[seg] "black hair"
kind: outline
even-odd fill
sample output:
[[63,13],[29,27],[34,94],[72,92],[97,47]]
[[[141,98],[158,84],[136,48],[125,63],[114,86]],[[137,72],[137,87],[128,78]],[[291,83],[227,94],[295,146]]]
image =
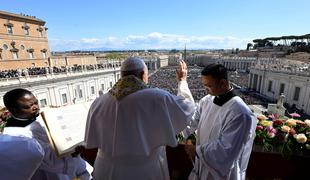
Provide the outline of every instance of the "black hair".
[[15,89],[14,89],[7,92],[5,94],[3,97],[3,101],[5,106],[6,106],[6,108],[10,110],[14,108],[18,108],[19,106],[18,102],[17,101],[22,97],[27,94],[32,95],[33,95],[30,91],[25,89],[19,88]]
[[213,77],[215,79],[219,80],[224,79],[228,80],[227,69],[221,64],[210,64],[208,65],[202,70],[201,75],[205,76],[209,75]]

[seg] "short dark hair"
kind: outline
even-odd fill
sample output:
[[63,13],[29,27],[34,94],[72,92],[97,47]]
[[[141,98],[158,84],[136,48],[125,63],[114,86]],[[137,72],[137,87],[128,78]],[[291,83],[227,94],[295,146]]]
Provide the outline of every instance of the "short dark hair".
[[18,102],[17,101],[22,97],[27,94],[32,95],[33,95],[30,91],[25,89],[19,88],[15,89],[14,89],[7,92],[5,94],[3,97],[3,100],[4,104],[8,110],[10,110],[14,108],[18,108],[19,106]]
[[202,70],[201,75],[205,76],[209,75],[213,77],[215,79],[219,80],[224,79],[228,80],[227,69],[221,64],[210,64],[208,65]]

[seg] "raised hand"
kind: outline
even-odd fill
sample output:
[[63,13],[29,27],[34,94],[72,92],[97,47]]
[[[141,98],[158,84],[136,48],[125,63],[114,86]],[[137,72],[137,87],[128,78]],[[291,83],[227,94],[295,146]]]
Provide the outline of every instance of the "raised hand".
[[179,65],[177,69],[176,70],[176,75],[178,83],[180,81],[186,81],[187,75],[188,72],[186,63],[182,60],[179,62]]

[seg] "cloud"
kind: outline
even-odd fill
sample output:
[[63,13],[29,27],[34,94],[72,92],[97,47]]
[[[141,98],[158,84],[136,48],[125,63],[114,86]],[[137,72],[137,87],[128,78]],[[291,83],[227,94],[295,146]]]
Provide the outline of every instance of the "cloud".
[[207,36],[190,36],[171,34],[165,34],[157,32],[153,32],[146,35],[130,35],[124,38],[116,37],[109,37],[101,39],[95,38],[82,38],[78,40],[65,40],[49,38],[50,46],[52,51],[80,50],[93,49],[100,49],[104,48],[109,49],[168,49],[183,49],[185,45],[189,49],[225,49],[236,48],[245,49],[247,43],[252,41],[252,39],[243,39],[235,37],[229,36],[225,37]]

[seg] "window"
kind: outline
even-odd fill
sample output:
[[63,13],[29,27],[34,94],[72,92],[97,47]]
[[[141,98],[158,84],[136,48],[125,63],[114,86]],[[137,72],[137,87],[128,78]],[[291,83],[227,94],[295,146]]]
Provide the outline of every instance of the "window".
[[7,33],[9,34],[13,34],[13,27],[9,25],[7,27]]
[[27,23],[23,23],[25,24],[21,27],[24,29],[24,34],[28,36],[29,34],[29,25],[28,27]]
[[47,53],[46,55],[47,49],[46,50],[45,48],[41,50],[43,59],[47,58]]
[[272,90],[272,81],[269,81],[268,88],[268,92],[271,92]]
[[8,45],[4,44],[3,47],[4,50],[7,50],[8,49]]
[[24,45],[20,45],[20,49],[23,50],[25,49],[25,46]]
[[67,98],[67,94],[65,93],[60,96],[62,96],[62,100],[63,104],[67,104],[68,102]]
[[280,96],[283,92],[284,93],[285,84],[283,83],[280,84],[280,89],[279,94]]
[[83,98],[83,93],[82,89],[79,89],[79,98]]
[[101,84],[101,90],[104,90],[105,89],[105,85],[103,84]]
[[40,37],[44,37],[43,29],[40,25],[39,28],[36,29],[39,31],[39,35]]
[[300,93],[300,87],[295,87],[295,90],[293,100],[298,101]]
[[18,59],[18,53],[14,51],[15,52],[12,52],[13,59]]
[[32,59],[34,58],[34,56],[33,52],[29,52],[29,58]]
[[95,87],[93,86],[91,86],[91,94],[94,95],[95,93]]
[[78,84],[77,88],[78,98],[83,98],[83,92],[80,84],[79,86]]
[[110,83],[110,88],[112,88],[113,84],[111,80]]
[[40,107],[44,107],[47,106],[47,100],[45,99],[41,99],[40,102]]
[[43,35],[43,31],[39,31],[40,35],[40,37],[45,37]]
[[29,58],[32,59],[34,58],[34,52],[33,54],[34,50],[33,48],[29,48],[28,50],[27,48],[28,55],[29,53]]
[[24,29],[24,33],[25,35],[29,35],[29,29]]
[[46,52],[42,52],[42,57],[45,58],[47,57]]

